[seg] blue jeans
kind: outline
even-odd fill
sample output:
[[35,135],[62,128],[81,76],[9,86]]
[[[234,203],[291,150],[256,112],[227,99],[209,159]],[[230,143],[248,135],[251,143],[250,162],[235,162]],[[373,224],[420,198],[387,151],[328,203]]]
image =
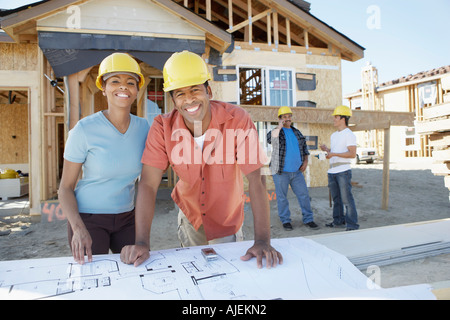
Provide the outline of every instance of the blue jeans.
[[[352,173],[351,169],[343,172],[334,174],[328,174],[328,184],[333,201],[333,223],[336,225],[341,225],[345,222],[348,229],[358,229],[359,227],[356,207],[352,193],[352,188],[351,183]],[[344,213],[344,205],[345,207],[345,216]]]
[[289,186],[290,185],[299,202],[302,211],[303,219],[303,223],[305,224],[313,221],[313,213],[311,207],[308,189],[302,172],[300,170],[296,172],[283,172],[280,174],[273,175],[273,180],[275,185],[278,210],[278,214],[282,223],[286,223],[291,222],[289,204],[287,197]]

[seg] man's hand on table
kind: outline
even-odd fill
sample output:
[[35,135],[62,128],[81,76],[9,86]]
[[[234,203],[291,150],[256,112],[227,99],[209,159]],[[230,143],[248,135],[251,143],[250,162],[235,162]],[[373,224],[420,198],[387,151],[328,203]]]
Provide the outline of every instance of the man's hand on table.
[[252,247],[248,249],[245,255],[241,257],[241,260],[246,261],[250,260],[251,258],[256,257],[257,263],[257,268],[263,268],[263,263],[262,261],[264,257],[266,260],[266,267],[268,268],[275,267],[279,264],[283,264],[283,258],[280,252],[275,249],[268,243],[264,241],[255,241],[255,243]]
[[141,264],[149,258],[150,254],[150,250],[148,245],[146,244],[137,244],[135,245],[130,245],[123,247],[120,254],[120,258],[123,263],[128,264],[134,264],[135,268]]

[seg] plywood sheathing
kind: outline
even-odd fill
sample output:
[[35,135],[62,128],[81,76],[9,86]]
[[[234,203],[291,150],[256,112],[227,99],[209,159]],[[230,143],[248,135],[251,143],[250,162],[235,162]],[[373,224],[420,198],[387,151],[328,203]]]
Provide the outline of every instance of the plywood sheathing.
[[2,164],[21,164],[28,163],[28,104],[18,104],[15,103],[11,104],[0,104],[0,168]]
[[0,43],[0,70],[36,70],[37,66],[37,56],[38,48],[36,44],[27,44],[5,43]]

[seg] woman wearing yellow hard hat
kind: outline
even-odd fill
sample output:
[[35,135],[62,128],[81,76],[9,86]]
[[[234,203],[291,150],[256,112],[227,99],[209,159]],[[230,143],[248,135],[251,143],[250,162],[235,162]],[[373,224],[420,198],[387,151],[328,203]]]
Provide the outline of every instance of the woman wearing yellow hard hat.
[[[148,121],[130,113],[131,107],[137,97],[139,89],[146,83],[136,60],[126,53],[115,53],[106,57],[100,65],[96,84],[107,100],[108,108],[81,119],[69,133],[64,152],[64,166],[59,191],[59,199],[64,213],[68,220],[68,237],[74,259],[80,263],[84,263],[86,254],[89,262],[94,254],[120,253],[123,246],[134,243],[135,237],[134,202],[135,182],[141,172],[141,158],[149,128]],[[78,182],[81,169],[83,174]]]

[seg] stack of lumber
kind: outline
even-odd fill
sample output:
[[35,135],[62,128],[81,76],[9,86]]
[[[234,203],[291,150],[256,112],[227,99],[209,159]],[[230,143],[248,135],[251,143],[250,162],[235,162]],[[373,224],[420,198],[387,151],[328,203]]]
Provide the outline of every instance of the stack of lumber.
[[[450,190],[450,101],[444,98],[444,103],[432,106],[433,107],[424,108],[423,113],[423,121],[416,123],[416,129],[419,134],[430,134],[430,144],[433,148],[432,156],[433,158],[432,172],[436,175],[441,175],[445,177],[445,186]],[[450,76],[442,78],[442,88],[444,92],[444,97],[450,96]]]

